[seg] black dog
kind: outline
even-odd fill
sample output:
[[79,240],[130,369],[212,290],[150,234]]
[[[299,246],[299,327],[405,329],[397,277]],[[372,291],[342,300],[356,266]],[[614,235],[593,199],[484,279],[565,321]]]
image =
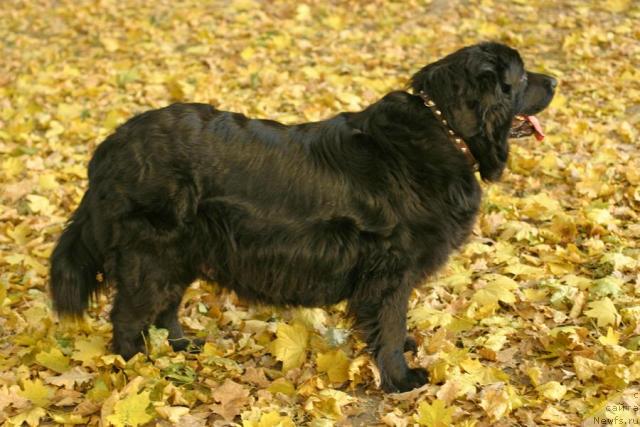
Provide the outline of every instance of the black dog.
[[446,262],[448,255],[463,243],[471,231],[479,206],[481,190],[473,171],[477,167],[483,180],[494,181],[500,177],[509,153],[507,140],[512,130],[520,136],[541,133],[537,120],[528,116],[543,110],[552,99],[557,80],[548,76],[526,72],[518,52],[502,44],[484,43],[460,50],[418,71],[411,80],[413,93],[394,91],[361,112],[340,114],[326,121],[287,126],[274,121],[250,119],[238,113],[220,111],[206,104],[176,104],[136,116],[117,129],[97,149],[89,165],[89,187],[52,254],[51,285],[55,309],[62,314],[79,315],[87,308],[89,297],[98,290],[97,272],[118,289],[112,312],[114,351],[127,358],[144,349],[142,334],[151,323],[168,329],[175,349],[184,349],[188,343],[176,316],[185,288],[198,278],[214,281],[248,299],[278,305],[325,306],[347,299],[349,310],[379,365],[384,391],[405,391],[421,385],[428,379],[425,370],[408,368],[402,350],[412,344],[406,337],[406,306],[411,291]]

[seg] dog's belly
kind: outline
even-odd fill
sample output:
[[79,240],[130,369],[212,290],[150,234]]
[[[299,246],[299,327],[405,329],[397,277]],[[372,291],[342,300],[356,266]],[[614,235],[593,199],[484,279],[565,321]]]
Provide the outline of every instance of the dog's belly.
[[241,221],[218,217],[214,225],[210,227],[212,247],[199,269],[201,277],[217,282],[222,286],[232,290],[245,299],[280,305],[323,306],[334,304],[350,297],[354,290],[361,251],[359,231],[351,219],[343,217],[302,221],[269,221],[262,219],[244,217]]
[[225,288],[236,292],[242,299],[276,305],[315,307],[332,305],[349,298],[352,293],[354,285],[349,274],[330,274],[323,277],[310,271],[288,263],[271,263],[267,265],[255,264],[253,268],[242,271],[208,263],[201,268],[207,272],[203,276],[208,280],[213,281]]

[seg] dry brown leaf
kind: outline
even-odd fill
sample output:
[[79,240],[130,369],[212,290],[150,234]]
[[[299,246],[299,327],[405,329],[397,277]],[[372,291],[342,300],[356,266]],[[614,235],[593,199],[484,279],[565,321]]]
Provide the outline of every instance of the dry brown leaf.
[[219,403],[210,405],[210,409],[215,413],[220,414],[226,421],[231,421],[242,411],[243,407],[249,403],[249,390],[240,384],[228,379],[223,384],[212,392],[212,397]]

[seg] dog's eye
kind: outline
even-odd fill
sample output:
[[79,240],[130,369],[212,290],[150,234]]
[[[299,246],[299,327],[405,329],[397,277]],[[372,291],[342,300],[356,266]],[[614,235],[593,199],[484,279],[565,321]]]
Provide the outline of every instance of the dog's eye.
[[503,83],[501,84],[503,93],[509,94],[511,91],[511,86],[505,83]]

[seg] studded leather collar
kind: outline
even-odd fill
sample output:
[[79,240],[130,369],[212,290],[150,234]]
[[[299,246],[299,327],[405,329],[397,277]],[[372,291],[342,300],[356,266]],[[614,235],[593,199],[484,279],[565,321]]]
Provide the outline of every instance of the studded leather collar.
[[435,103],[426,92],[420,90],[419,95],[423,101],[425,106],[429,108],[445,129],[446,133],[450,140],[467,158],[474,171],[479,170],[479,165],[477,160],[472,153],[466,142],[451,129],[447,121],[443,116],[442,111],[438,109]]

